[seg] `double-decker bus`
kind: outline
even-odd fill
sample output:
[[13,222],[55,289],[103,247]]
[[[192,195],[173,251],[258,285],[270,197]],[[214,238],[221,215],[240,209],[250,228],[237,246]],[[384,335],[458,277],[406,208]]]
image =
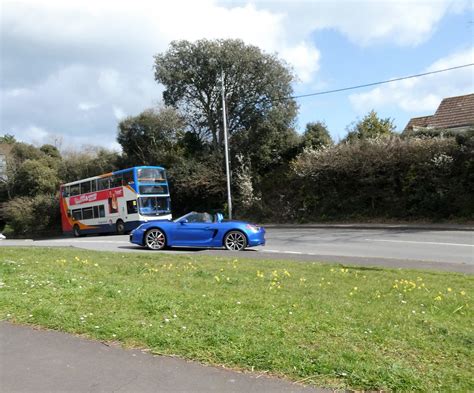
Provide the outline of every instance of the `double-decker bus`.
[[172,218],[171,213],[169,189],[165,169],[157,166],[139,166],[64,184],[60,186],[60,201],[62,228],[64,233],[71,233],[75,236],[111,232],[122,234],[132,230],[144,222],[152,220],[164,220]]

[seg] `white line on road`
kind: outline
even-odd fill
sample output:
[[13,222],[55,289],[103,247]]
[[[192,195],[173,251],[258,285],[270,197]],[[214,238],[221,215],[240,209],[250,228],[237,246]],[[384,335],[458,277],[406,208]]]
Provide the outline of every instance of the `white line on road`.
[[420,244],[441,245],[453,246],[472,247],[474,247],[474,245],[472,244],[447,243],[441,242],[434,242],[418,241],[398,240],[378,239],[363,239],[367,241],[382,242],[403,243]]
[[60,240],[53,240],[37,241],[37,243],[42,242],[48,243],[52,242],[65,243],[73,243],[77,244],[88,243],[104,243],[123,244],[127,244],[130,242],[128,241],[114,241],[94,240],[82,240],[62,239]]
[[309,255],[315,255],[310,253],[306,253],[295,251],[286,251],[276,250],[266,249],[262,249],[257,251],[262,252],[275,253],[292,254],[296,254],[300,255],[304,254]]

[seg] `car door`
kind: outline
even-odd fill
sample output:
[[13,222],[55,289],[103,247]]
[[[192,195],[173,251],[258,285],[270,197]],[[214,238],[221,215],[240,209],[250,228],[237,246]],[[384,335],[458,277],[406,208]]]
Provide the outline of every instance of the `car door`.
[[212,240],[216,229],[214,223],[188,222],[182,222],[177,225],[174,229],[174,245],[179,246],[208,246]]

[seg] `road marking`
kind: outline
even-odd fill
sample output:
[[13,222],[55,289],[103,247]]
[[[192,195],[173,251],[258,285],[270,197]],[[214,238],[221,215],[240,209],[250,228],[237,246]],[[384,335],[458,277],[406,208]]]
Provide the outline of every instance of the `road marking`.
[[378,239],[363,239],[367,241],[382,242],[403,243],[420,244],[441,245],[455,246],[472,247],[474,247],[474,245],[470,244],[449,243],[437,242],[428,242],[418,241],[398,240]]
[[[258,250],[262,252],[275,253],[292,254],[299,254],[297,255],[306,254],[308,253],[306,253],[295,251],[284,251],[278,250],[265,249],[261,250]],[[311,254],[307,254],[309,255],[311,255]]]
[[53,242],[64,243],[68,243],[68,242],[77,244],[86,243],[104,243],[123,244],[127,244],[130,242],[126,241],[112,241],[92,240],[80,240],[66,239],[62,239],[60,240],[51,240],[37,241],[37,243],[43,242],[48,243]]

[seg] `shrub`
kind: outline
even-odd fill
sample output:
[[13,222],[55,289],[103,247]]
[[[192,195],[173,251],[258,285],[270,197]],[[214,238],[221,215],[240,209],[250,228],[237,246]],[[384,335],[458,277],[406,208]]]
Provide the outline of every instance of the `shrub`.
[[306,149],[293,163],[292,192],[287,199],[300,218],[315,220],[327,217],[342,219],[362,217],[397,218],[442,218],[459,217],[472,218],[474,210],[470,197],[473,193],[473,180],[471,172],[473,165],[473,152],[471,148],[459,145],[454,138],[404,139],[397,137],[355,141],[350,144],[343,143],[336,146],[318,150]]
[[60,228],[60,217],[59,202],[58,198],[52,195],[41,194],[33,197],[18,197],[11,200],[7,203],[4,212],[7,224],[16,236],[39,235],[50,234],[58,232]]

